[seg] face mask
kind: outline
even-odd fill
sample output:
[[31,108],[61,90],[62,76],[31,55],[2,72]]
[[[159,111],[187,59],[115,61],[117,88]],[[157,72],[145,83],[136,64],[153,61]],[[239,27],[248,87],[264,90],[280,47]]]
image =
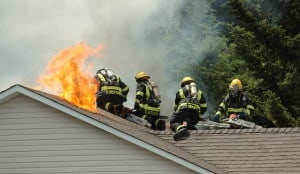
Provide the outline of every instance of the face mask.
[[230,86],[229,89],[229,94],[234,97],[237,96],[238,96],[239,90],[237,85],[233,85],[235,86]]

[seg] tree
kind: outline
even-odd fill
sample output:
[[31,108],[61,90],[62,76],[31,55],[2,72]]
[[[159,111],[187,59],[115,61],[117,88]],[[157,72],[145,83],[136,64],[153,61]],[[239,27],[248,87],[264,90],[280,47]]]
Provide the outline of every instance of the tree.
[[[270,103],[265,103],[260,110],[278,126],[295,126],[295,119],[297,119],[299,114],[299,94],[299,90],[292,89],[300,83],[299,74],[299,67],[297,61],[299,58],[299,52],[294,50],[299,47],[298,35],[294,36],[294,34],[286,31],[282,26],[273,24],[278,20],[273,18],[269,19],[264,14],[261,7],[254,7],[240,0],[231,0],[228,4],[231,8],[234,15],[238,23],[234,23],[230,26],[231,30],[228,36],[235,43],[237,43],[237,53],[242,56],[252,71],[255,78],[262,80],[257,88],[263,91],[253,91],[259,95],[261,100],[273,100],[272,104],[274,109],[278,109],[277,115],[273,112],[267,110]],[[279,121],[278,114],[285,118]],[[272,90],[272,95],[267,95],[265,94]],[[284,5],[286,1],[281,1],[280,5]],[[272,97],[271,99],[267,97]]]
[[201,87],[208,96],[207,97],[212,106],[211,114],[225,95],[229,82],[234,78],[240,78],[244,85],[245,90],[250,94],[257,106],[257,113],[252,117],[256,122],[266,127],[275,126],[279,127],[292,126],[297,126],[300,122],[300,90],[298,87],[300,84],[299,68],[300,52],[299,46],[300,40],[299,29],[300,25],[300,3],[296,0],[279,0],[273,3],[263,0],[209,0],[208,2],[191,0],[186,2],[174,17],[169,20],[161,29],[160,36],[161,40],[170,52],[168,60],[173,61],[175,78],[188,71],[199,79],[196,80],[203,82]]

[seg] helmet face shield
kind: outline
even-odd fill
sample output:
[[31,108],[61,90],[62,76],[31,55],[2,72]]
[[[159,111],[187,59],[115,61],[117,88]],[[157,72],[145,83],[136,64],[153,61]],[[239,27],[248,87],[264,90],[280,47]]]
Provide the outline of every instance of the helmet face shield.
[[229,88],[229,93],[230,95],[235,97],[236,95],[237,97],[240,91],[238,86],[236,85],[230,85]]
[[183,86],[185,87],[184,88],[188,91],[190,90],[190,86],[191,85],[187,84]]

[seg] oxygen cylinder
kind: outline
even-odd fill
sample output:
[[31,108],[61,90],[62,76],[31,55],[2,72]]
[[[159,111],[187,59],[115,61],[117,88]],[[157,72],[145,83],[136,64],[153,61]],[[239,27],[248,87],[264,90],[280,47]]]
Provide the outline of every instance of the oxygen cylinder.
[[197,97],[197,88],[195,82],[191,82],[190,85],[190,92],[192,97]]
[[106,73],[108,77],[112,77],[114,74],[114,72],[110,69],[106,69]]
[[106,70],[106,74],[108,78],[112,78],[115,74],[112,70],[107,68]]
[[112,70],[107,68],[106,70],[107,78],[108,78],[107,81],[110,81],[108,82],[112,84],[115,83],[116,79],[116,76]]
[[154,96],[156,99],[160,99],[161,97],[161,95],[160,95],[158,87],[156,83],[155,82],[151,82],[151,84]]

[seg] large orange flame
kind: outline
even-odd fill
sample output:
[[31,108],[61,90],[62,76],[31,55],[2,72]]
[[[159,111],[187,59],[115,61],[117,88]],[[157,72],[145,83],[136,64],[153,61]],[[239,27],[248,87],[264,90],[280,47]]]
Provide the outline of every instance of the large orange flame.
[[86,109],[90,111],[96,112],[95,98],[95,94],[97,91],[97,86],[93,82],[93,76],[90,75],[90,71],[93,65],[88,65],[88,68],[84,69],[84,61],[90,56],[98,55],[103,49],[103,47],[99,46],[96,48],[91,48],[83,43],[79,43],[71,48],[65,49],[60,52],[50,60],[44,73],[38,78],[37,83],[41,86],[37,87],[41,90],[57,95],[71,103],[81,108]]

